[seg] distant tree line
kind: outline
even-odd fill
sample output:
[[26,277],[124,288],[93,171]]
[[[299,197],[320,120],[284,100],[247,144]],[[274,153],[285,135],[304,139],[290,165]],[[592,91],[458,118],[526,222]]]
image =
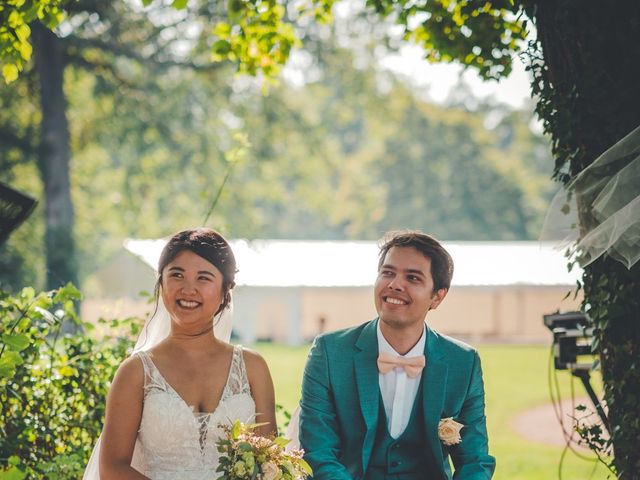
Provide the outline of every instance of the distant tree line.
[[[0,173],[5,180],[42,199],[37,213],[0,250],[2,285],[17,288],[27,284],[50,287],[69,279],[81,280],[108,261],[126,237],[159,237],[203,222],[226,173],[231,173],[207,223],[234,237],[257,238],[377,239],[388,228],[420,228],[446,240],[535,239],[552,187],[548,181],[550,159],[546,139],[530,130],[531,111],[514,112],[501,105],[487,103],[470,112],[459,102],[447,108],[420,101],[414,91],[389,72],[381,72],[369,52],[337,47],[336,27],[309,33],[307,40],[310,64],[303,85],[275,84],[265,96],[256,81],[235,77],[232,68],[199,63],[197,46],[187,59],[175,56],[177,36],[157,46],[168,27],[150,24],[143,15],[116,3],[86,15],[71,11],[75,27],[64,39],[43,31],[63,52],[65,107],[63,111],[68,121],[69,193],[59,214],[74,221],[69,225],[46,209],[52,194],[45,194],[50,177],[64,176],[64,170],[43,166],[43,118],[38,71],[28,65],[20,77],[0,91],[0,136],[9,140],[0,145]],[[69,249],[51,239],[49,221],[69,236]],[[44,277],[43,247],[68,266],[59,270],[55,259],[49,259]],[[491,129],[484,126],[488,113],[500,119]],[[134,52],[154,51],[146,60]],[[375,48],[374,35],[364,49]]]

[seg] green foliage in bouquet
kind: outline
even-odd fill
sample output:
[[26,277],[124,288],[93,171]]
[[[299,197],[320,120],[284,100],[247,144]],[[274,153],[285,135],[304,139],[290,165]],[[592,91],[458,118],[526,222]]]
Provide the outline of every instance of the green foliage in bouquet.
[[[81,322],[76,313],[74,303],[80,299],[80,292],[70,284],[58,290],[38,294],[31,288],[26,288],[14,297],[0,290],[0,480],[49,479],[57,480],[80,478],[102,426],[104,413],[104,400],[113,374],[131,346],[129,335],[97,341],[83,333],[65,334],[62,327],[63,321],[79,325],[86,331],[92,330],[93,325]],[[131,319],[109,322],[114,331],[135,333],[138,324]]]
[[221,438],[217,443],[217,447],[220,454],[219,465],[216,471],[221,474],[216,480],[303,480],[312,475],[312,470],[303,457],[304,451],[295,449],[287,452],[284,448],[290,441],[282,436],[271,438],[258,435],[253,431],[261,424],[245,424],[237,421],[232,425],[221,425],[222,429],[226,431],[226,436]]

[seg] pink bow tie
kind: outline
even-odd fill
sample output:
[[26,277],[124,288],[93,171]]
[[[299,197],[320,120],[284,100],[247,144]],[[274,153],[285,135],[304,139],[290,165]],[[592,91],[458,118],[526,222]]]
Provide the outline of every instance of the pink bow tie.
[[379,354],[377,361],[377,365],[380,373],[384,374],[390,372],[393,368],[398,367],[403,368],[409,378],[415,378],[420,374],[426,363],[424,355],[408,357],[400,357],[384,352]]

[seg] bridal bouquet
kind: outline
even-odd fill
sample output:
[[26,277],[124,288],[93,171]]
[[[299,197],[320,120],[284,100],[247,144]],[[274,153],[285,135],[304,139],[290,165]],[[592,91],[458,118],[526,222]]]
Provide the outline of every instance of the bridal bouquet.
[[218,480],[303,480],[312,474],[311,468],[303,458],[303,450],[285,451],[285,447],[289,440],[280,436],[274,438],[264,437],[253,432],[260,424],[244,424],[237,420],[233,425],[220,425],[226,433],[216,444],[220,454],[219,465],[216,471],[220,473]]

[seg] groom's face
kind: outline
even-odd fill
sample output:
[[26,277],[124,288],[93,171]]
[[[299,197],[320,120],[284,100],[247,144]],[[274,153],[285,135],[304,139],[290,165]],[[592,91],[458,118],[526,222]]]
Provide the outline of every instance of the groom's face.
[[416,249],[416,247],[392,247],[387,253],[379,270],[374,289],[374,293],[376,309],[382,322],[394,328],[399,328],[415,326],[421,324],[424,320],[428,311],[436,308],[440,304],[447,292],[444,288],[434,292],[434,284],[431,272],[431,260]]

